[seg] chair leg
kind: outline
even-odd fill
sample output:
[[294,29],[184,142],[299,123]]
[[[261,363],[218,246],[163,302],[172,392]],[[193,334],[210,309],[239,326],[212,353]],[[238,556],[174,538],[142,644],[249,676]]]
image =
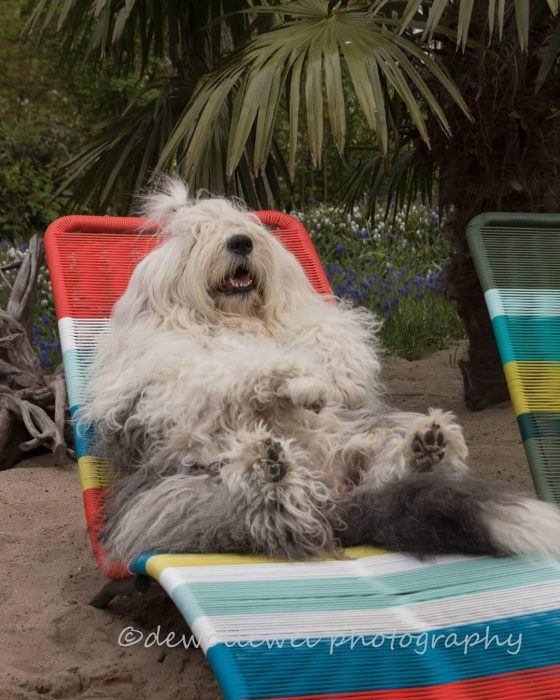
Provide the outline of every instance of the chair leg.
[[139,575],[134,578],[130,578],[122,580],[111,581],[104,585],[102,589],[92,598],[89,604],[94,607],[100,609],[106,608],[115,596],[131,595],[137,592],[144,593],[150,588],[151,582],[149,576]]

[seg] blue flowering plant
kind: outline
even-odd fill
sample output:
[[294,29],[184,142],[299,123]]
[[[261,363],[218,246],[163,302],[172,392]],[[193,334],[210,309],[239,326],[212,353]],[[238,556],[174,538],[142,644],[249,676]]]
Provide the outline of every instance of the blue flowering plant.
[[368,221],[365,212],[357,206],[349,213],[328,205],[319,205],[294,213],[306,226],[322,260],[335,294],[370,309],[384,320],[382,339],[388,350],[409,359],[414,359],[443,348],[464,335],[463,327],[454,304],[445,297],[445,277],[444,270],[452,252],[451,247],[443,233],[445,218],[440,216],[436,208],[414,204],[407,213],[399,212],[386,220],[384,208],[378,207],[373,221]]

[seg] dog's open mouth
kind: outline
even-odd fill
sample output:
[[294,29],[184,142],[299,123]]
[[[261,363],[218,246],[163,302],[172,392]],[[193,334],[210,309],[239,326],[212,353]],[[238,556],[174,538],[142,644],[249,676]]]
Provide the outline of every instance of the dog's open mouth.
[[255,287],[255,283],[252,275],[248,269],[240,265],[235,271],[234,274],[225,278],[220,287],[220,293],[229,294],[246,293],[252,291]]

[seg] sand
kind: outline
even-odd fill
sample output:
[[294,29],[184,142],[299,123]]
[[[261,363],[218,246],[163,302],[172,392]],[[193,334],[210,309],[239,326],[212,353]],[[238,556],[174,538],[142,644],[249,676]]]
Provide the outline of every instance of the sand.
[[[127,626],[133,626],[145,636],[161,627],[160,640],[170,631],[189,634],[181,617],[159,590],[115,600],[107,610],[96,610],[87,603],[105,582],[91,555],[85,527],[76,464],[56,468],[48,456],[26,461],[11,470],[0,472],[0,700],[43,698],[92,698],[213,700],[222,697],[200,650],[138,644],[125,648],[119,646],[119,636]],[[384,377],[393,405],[409,410],[421,410],[437,405],[456,412],[465,429],[473,469],[532,490],[531,480],[511,406],[506,404],[478,413],[469,413],[462,403],[460,378],[456,363],[458,347],[415,362],[386,358]]]

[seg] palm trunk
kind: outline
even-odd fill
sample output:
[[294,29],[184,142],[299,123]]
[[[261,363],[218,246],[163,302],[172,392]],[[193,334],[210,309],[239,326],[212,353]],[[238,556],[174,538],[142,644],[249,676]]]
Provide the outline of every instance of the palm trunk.
[[[508,395],[501,364],[483,296],[466,243],[465,232],[468,222],[477,214],[490,211],[552,212],[560,209],[560,176],[557,158],[560,151],[560,120],[552,108],[560,91],[560,75],[552,75],[542,90],[535,94],[535,80],[540,63],[535,55],[522,55],[513,43],[500,45],[500,53],[488,53],[482,58],[476,54],[446,52],[445,59],[475,118],[471,123],[455,108],[447,104],[453,132],[452,139],[436,136],[432,157],[440,164],[440,203],[455,208],[448,230],[457,251],[449,269],[449,296],[456,301],[469,339],[468,354],[460,361],[466,404],[470,409],[477,410],[506,400]],[[550,27],[545,25],[531,37],[539,46],[550,36]]]
[[471,218],[463,212],[458,212],[457,218],[450,224],[451,234],[455,247],[455,255],[448,269],[448,294],[457,304],[459,314],[464,323],[468,341],[468,349],[465,357],[461,358],[458,363],[462,374],[465,403],[469,409],[475,411],[508,400],[509,395],[488,311],[472,260],[467,249],[465,237],[465,225]]

